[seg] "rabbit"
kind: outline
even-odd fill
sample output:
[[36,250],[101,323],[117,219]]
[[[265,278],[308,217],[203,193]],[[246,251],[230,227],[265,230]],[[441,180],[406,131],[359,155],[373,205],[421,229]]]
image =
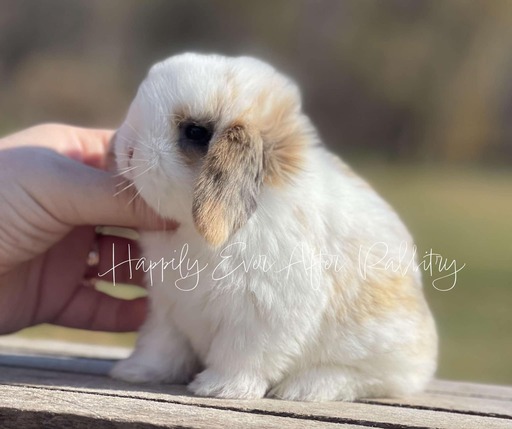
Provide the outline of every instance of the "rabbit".
[[161,271],[147,271],[150,309],[131,356],[117,363],[110,372],[111,377],[129,382],[188,383],[188,389],[196,395],[224,398],[274,398],[303,401],[352,401],[360,398],[399,396],[422,390],[435,373],[437,357],[437,330],[422,290],[421,274],[415,267],[415,250],[411,236],[393,209],[362,179],[324,146],[309,118],[303,113],[298,85],[271,66],[255,58],[187,53],[173,56],[153,66],[140,87],[117,134],[114,148],[120,173],[135,186],[140,197],[163,218],[174,220],[179,226],[172,231],[141,232],[140,243],[146,262],[162,263]]

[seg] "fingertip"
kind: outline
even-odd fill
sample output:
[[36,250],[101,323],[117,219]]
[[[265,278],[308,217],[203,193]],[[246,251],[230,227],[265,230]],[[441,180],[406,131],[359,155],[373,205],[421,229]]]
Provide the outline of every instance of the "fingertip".
[[110,151],[112,139],[115,133],[115,130],[103,129],[76,128],[81,148],[82,160],[83,163],[96,168],[104,169],[108,169],[109,164],[111,164],[111,151]]

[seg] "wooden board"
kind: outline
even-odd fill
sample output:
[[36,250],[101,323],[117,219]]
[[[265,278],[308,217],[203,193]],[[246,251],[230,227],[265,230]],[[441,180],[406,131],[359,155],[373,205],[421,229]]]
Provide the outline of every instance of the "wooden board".
[[165,427],[196,428],[318,428],[323,427],[360,428],[375,427],[393,429],[424,428],[452,428],[475,429],[512,428],[512,387],[441,381],[434,381],[426,392],[408,398],[375,400],[350,403],[335,402],[321,403],[303,403],[270,399],[238,401],[193,397],[184,386],[166,385],[134,385],[111,380],[103,375],[114,362],[109,360],[62,357],[57,358],[33,356],[0,354],[0,428],[61,426],[70,427],[124,427],[128,428]]

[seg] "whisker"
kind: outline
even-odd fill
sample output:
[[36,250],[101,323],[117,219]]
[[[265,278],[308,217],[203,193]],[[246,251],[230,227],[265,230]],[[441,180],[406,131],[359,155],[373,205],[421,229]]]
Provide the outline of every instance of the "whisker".
[[130,158],[131,161],[134,161],[139,163],[141,163],[136,165],[139,166],[143,164],[143,163],[147,163],[151,161],[150,160],[144,159],[134,158]]
[[142,167],[140,166],[134,166],[132,167],[125,168],[123,169],[119,169],[117,174],[114,175],[114,177],[119,177],[137,168]]
[[134,181],[133,183],[132,181],[131,183],[119,191],[117,191],[114,195],[115,198],[117,196],[131,187],[135,185]]
[[[148,145],[140,135],[139,134],[135,140],[129,139],[128,138],[123,136],[119,136],[119,137],[129,143],[133,143],[133,141],[142,145],[143,146],[147,147],[147,148],[152,150],[151,146]],[[127,125],[131,127],[130,128],[136,132],[134,128],[129,124]],[[127,154],[123,154],[128,156],[130,156]]]
[[127,179],[126,179],[115,185],[116,188],[120,186],[124,186],[127,183],[131,181]]
[[[151,151],[151,152],[160,154],[163,153],[172,153],[172,151],[163,149],[161,147],[157,148],[146,143],[146,140],[150,140],[155,142],[159,142],[163,140],[167,141],[168,139],[162,135],[159,137],[152,136],[151,138],[145,139],[141,136],[139,132],[133,127],[133,125],[126,121],[126,125],[136,134],[136,139],[130,139],[124,136],[117,136],[121,139],[133,145],[133,143],[137,143],[143,146]],[[130,156],[127,154],[119,154],[125,156]],[[145,160],[144,162],[149,162],[149,160]]]
[[[120,136],[118,137],[124,140],[129,143],[135,142],[147,146],[145,147],[149,147],[144,141],[141,137],[137,137],[136,139],[130,139],[126,137],[122,136]],[[127,154],[122,154],[125,155],[129,155]]]
[[[139,139],[137,139],[136,138],[135,143],[139,144],[144,147],[148,149],[153,152],[155,151],[155,148],[151,146],[145,142]],[[132,143],[134,141],[130,140],[128,140]],[[165,152],[167,151],[163,151],[159,150],[161,152]],[[125,156],[130,156],[126,154]]]
[[151,164],[149,167],[142,172],[133,177],[132,180],[136,179],[137,178],[138,178],[144,174],[148,172],[152,169],[154,168],[154,164]]
[[143,138],[142,136],[135,128],[130,122],[126,121],[126,125],[136,134],[138,138],[142,140]]
[[124,140],[128,142],[131,142],[132,140],[127,138],[127,137],[120,135],[119,135],[116,137]]
[[[142,137],[130,123],[126,122],[127,126],[131,128],[134,132],[135,133],[137,138],[135,140],[127,138],[127,137],[119,135],[119,138],[124,140],[129,143],[133,143],[134,141],[139,144],[145,147],[151,151],[153,152],[164,153],[171,153],[171,151],[160,148],[159,147],[157,151],[155,148],[148,144],[146,142]],[[159,140],[163,140],[167,141],[168,140],[164,137],[160,136],[159,138],[153,138],[154,141]],[[122,155],[126,156],[130,156],[127,154],[122,154]]]
[[129,201],[127,204],[128,207],[140,194],[143,188],[142,186]]
[[130,159],[142,161],[146,161],[149,159],[143,158],[134,158],[133,155],[127,154],[119,154],[115,157],[118,158]]

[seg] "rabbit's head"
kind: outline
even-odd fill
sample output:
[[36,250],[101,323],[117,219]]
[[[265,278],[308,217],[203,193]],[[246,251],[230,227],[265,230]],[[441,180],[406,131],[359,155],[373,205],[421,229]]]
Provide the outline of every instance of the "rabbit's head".
[[302,113],[300,95],[296,85],[264,62],[246,57],[230,58],[213,55],[184,54],[172,57],[152,67],[147,77],[141,85],[124,122],[118,131],[115,146],[119,171],[134,184],[142,198],[162,216],[173,219],[183,224],[193,224],[210,245],[219,246],[247,222],[257,208],[260,194],[265,187],[285,187],[301,170],[307,145],[312,141],[312,129],[308,120]]

